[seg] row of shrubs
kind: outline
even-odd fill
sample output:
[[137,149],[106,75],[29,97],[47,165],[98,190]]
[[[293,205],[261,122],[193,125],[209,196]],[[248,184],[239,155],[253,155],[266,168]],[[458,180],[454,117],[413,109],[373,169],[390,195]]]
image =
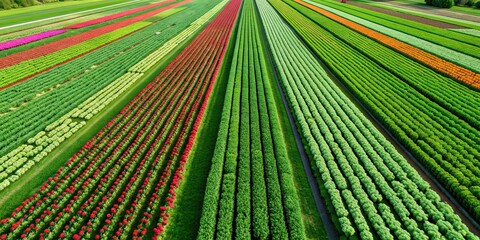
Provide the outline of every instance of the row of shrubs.
[[29,6],[38,5],[51,2],[67,1],[65,0],[0,0],[0,10],[5,9],[3,10],[8,10],[14,8],[28,7]]
[[[473,0],[469,0],[463,5],[467,7],[471,7],[475,6],[478,9],[480,9],[480,1]],[[455,5],[459,5],[461,0],[455,0]]]
[[[432,6],[443,8],[450,8],[454,5],[459,5],[461,4],[461,0],[425,0],[426,4]],[[473,0],[469,0],[463,5],[467,7],[471,7],[475,6],[478,9],[480,9],[480,1]]]

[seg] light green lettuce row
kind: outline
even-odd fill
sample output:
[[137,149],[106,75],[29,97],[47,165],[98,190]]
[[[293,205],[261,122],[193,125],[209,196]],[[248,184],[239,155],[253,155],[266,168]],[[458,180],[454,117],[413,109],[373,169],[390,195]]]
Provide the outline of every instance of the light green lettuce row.
[[120,38],[126,35],[152,24],[151,22],[138,22],[111,32],[75,45],[47,55],[37,58],[21,62],[18,64],[5,68],[0,71],[0,86],[4,86],[39,72],[82,54]]
[[459,52],[436,44],[419,38],[381,25],[355,16],[325,5],[308,0],[304,1],[319,7],[340,16],[359,24],[394,38],[406,43],[433,54],[474,71],[480,73],[480,59],[464,54]]

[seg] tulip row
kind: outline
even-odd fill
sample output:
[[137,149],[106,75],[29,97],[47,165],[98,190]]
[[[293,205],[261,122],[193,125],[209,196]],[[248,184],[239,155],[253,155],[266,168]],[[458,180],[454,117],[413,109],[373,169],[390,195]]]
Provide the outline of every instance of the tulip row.
[[[462,222],[449,205],[441,201],[439,197],[421,177],[415,169],[399,154],[395,148],[358,109],[327,74],[320,63],[283,20],[279,13],[296,29],[298,27],[308,29],[309,25],[304,22],[300,25],[294,24],[293,19],[305,18],[281,0],[271,0],[275,9],[264,0],[258,0],[258,6],[279,77],[296,119],[297,125],[304,139],[306,150],[310,153],[313,170],[318,172],[317,176],[330,207],[330,213],[339,231],[345,236],[354,236],[364,239],[429,239],[438,235],[472,239],[476,238]],[[439,227],[430,229],[431,224]],[[333,45],[329,45],[330,53]]]
[[[28,144],[23,144],[0,159],[0,191],[7,187],[16,180],[35,164],[39,162],[61,143],[66,140],[83,126],[85,125],[85,121],[87,121],[101,111],[111,102],[142,77],[143,73],[173,50],[176,46],[199,30],[207,21],[211,19],[216,12],[209,12],[198,19],[176,36],[165,43],[158,49],[136,64],[130,69],[144,69],[141,73],[131,70],[88,99],[77,107],[56,121],[49,125],[42,131],[27,141]],[[14,164],[14,167],[9,167]]]
[[[480,165],[480,132],[464,121],[421,94],[356,50],[330,33],[324,31],[321,27],[287,5],[275,3],[276,7],[283,12],[283,16],[312,48],[322,60],[359,99],[374,116],[436,177],[458,200],[475,218],[480,219],[480,204],[479,197],[473,194],[475,188],[479,187]],[[301,11],[305,8],[293,2],[288,2]],[[322,32],[322,39],[318,38],[318,32]],[[293,11],[286,15],[285,11]]]
[[4,34],[0,34],[0,41],[7,41],[28,36],[29,35],[62,28],[66,25],[73,24],[89,20],[100,17],[106,14],[113,13],[123,10],[123,8],[119,9],[116,9],[104,12],[82,16],[74,17],[70,19],[61,21],[49,23],[42,25],[16,31],[9,32]]
[[[444,53],[448,53],[445,59],[448,59],[448,55],[453,57],[448,61],[391,37],[365,27],[352,21],[348,20],[309,3],[298,0],[296,2],[313,10],[352,29],[380,42],[408,56],[433,69],[474,87],[480,87],[480,67],[479,60],[448,49],[435,50],[435,54],[441,55]],[[424,41],[423,45],[428,46],[433,44]],[[412,44],[423,40],[408,42]],[[463,62],[463,59],[470,59],[470,61]],[[430,52],[435,48],[429,48]]]
[[[175,18],[167,18],[116,42],[94,51],[73,61],[47,72],[41,74],[25,82],[0,91],[0,112],[5,113],[0,116],[0,157],[22,144],[53,122],[69,112],[81,103],[123,75],[125,71],[141,61],[151,53],[160,47],[173,36],[177,34],[208,10],[204,6],[193,4],[187,10],[180,12]],[[152,32],[156,30],[162,30],[162,34],[157,35]],[[183,21],[177,21],[180,17]]]
[[[339,17],[349,20],[365,27],[413,46],[426,52],[431,53],[439,57],[467,68],[480,74],[480,49],[479,47],[466,44],[446,38],[440,41],[442,44],[421,39],[418,34],[412,35],[403,32],[363,18],[358,17],[341,10],[308,0],[303,1],[327,11]],[[451,42],[453,46],[446,44]]]
[[130,25],[135,23],[140,22],[148,18],[164,11],[170,9],[183,5],[189,2],[189,0],[186,0],[161,8],[118,22],[111,24],[89,31],[85,32],[69,37],[44,45],[38,47],[14,54],[1,58],[0,59],[0,69],[16,65],[21,62],[38,58],[43,56],[63,49],[83,42],[90,39],[94,38],[113,31]]
[[[125,11],[133,7],[137,7],[145,5],[142,1],[130,4],[106,11],[101,9],[97,11],[88,13],[84,15],[74,15],[67,19],[56,21],[47,21],[43,24],[26,28],[24,26],[12,31],[0,35],[0,42],[12,40],[47,31],[62,29],[66,26],[94,19],[111,14],[114,14],[123,11]],[[55,38],[46,39],[20,47],[0,52],[0,57],[7,56],[22,51],[56,41],[61,38],[57,37]],[[119,22],[131,16],[127,16],[125,17],[116,19],[111,21],[80,29],[69,31],[67,31],[66,37],[72,36],[80,33],[89,31],[115,22]],[[137,12],[134,16],[142,14]]]
[[87,40],[76,45],[45,55],[41,57],[25,61],[2,70],[0,74],[0,87],[6,86],[19,80],[45,70],[58,64],[66,61],[76,56],[83,54],[130,34],[152,24],[148,22],[138,22],[105,34],[92,39]]
[[437,73],[433,70],[421,64],[414,61],[400,53],[383,45],[328,18],[312,11],[304,11],[303,13],[319,25],[322,33],[331,34],[342,40],[386,70],[392,73],[397,77],[402,80],[414,89],[462,119],[477,129],[480,129],[480,105],[471,103],[480,101],[480,93]]
[[[240,6],[240,1],[231,1],[219,15],[206,27],[204,31],[133,100],[93,138],[60,169],[55,176],[49,179],[36,194],[25,200],[8,218],[1,221],[0,236],[5,238],[72,239],[120,239],[128,238],[139,239],[148,235],[157,238],[167,223],[168,213],[154,214],[167,208],[160,205],[169,202],[169,208],[173,207],[175,189],[182,175],[182,166],[188,157],[181,152],[188,152],[199,124],[224,54],[228,40]],[[224,1],[212,9],[212,1],[198,1],[211,11],[218,11],[229,1]]]
[[65,30],[49,30],[51,31],[47,31],[40,33],[35,34],[21,38],[5,42],[0,43],[0,51],[26,44],[35,41],[58,35],[63,33],[67,31]]
[[322,3],[322,4],[362,18],[382,25],[389,28],[435,43],[472,56],[480,56],[478,53],[467,52],[469,51],[467,49],[478,51],[478,48],[470,48],[474,46],[480,47],[480,43],[475,37],[456,32],[453,32],[448,29],[441,28],[398,17],[364,8],[351,5],[347,7],[337,2],[329,1],[327,2],[323,1],[321,2],[317,0],[312,2]]
[[277,105],[282,103],[275,102],[274,92],[276,89],[272,78],[268,73],[265,53],[262,45],[255,8],[252,0],[246,0],[243,4],[238,33],[225,96],[220,127],[205,193],[202,215],[199,230],[198,239],[306,239],[298,195],[293,179],[293,175],[288,154],[277,111]]
[[151,9],[155,7],[167,4],[173,2],[173,0],[165,0],[158,3],[148,5],[137,8],[132,9],[118,13],[106,16],[91,20],[71,25],[63,27],[65,28],[63,29],[76,29],[85,27],[109,21],[126,16],[139,12]]

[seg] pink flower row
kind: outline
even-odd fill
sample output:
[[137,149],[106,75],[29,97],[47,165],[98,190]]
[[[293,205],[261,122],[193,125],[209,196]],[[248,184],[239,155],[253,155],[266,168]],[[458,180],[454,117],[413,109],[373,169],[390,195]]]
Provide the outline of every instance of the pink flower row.
[[52,30],[32,35],[21,38],[16,39],[0,43],[0,51],[8,49],[22,45],[47,38],[61,34],[67,31],[62,29],[60,30]]

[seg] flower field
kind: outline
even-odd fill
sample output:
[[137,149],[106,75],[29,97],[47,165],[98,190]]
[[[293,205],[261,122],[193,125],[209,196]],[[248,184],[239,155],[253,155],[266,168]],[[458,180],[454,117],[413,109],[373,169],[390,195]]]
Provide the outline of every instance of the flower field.
[[63,15],[52,10],[53,17],[0,28],[0,239],[399,239],[480,239],[480,39],[473,28],[447,29],[332,0],[140,0],[133,2],[118,0],[120,4]]

